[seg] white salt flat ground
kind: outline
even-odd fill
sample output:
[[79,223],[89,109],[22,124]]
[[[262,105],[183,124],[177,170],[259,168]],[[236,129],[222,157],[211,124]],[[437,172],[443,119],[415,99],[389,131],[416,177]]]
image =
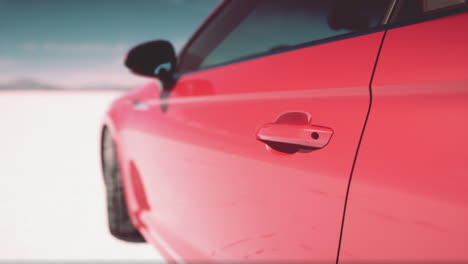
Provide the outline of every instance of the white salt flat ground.
[[0,261],[11,260],[149,260],[159,263],[164,261],[155,249],[147,244],[129,244],[115,240],[107,233],[104,188],[102,183],[99,164],[98,148],[99,126],[102,115],[112,99],[120,94],[115,92],[12,92],[0,91]]

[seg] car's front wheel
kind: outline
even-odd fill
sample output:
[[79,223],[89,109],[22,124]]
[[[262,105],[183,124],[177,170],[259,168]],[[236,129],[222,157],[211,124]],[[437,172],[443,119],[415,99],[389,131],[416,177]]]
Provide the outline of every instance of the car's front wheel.
[[108,220],[109,229],[111,234],[118,239],[129,242],[145,242],[145,240],[133,224],[128,213],[121,177],[121,173],[114,141],[107,128],[104,128],[102,134],[101,155],[102,167],[106,189]]

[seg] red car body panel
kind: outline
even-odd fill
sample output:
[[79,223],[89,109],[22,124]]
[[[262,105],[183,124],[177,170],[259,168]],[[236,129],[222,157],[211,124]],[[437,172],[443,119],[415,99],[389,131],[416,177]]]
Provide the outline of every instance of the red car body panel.
[[[336,262],[338,249],[340,263],[371,261],[429,261],[468,260],[468,233],[465,227],[468,220],[468,141],[464,140],[468,131],[467,118],[468,114],[467,13],[456,15],[383,31],[234,63],[181,75],[171,93],[161,92],[160,84],[153,82],[132,91],[115,101],[108,112],[104,123],[115,138],[130,215],[137,228],[170,262],[189,261],[217,262],[255,260]],[[294,112],[308,116],[311,125],[330,129],[333,135],[323,148],[304,153],[286,154],[275,151],[258,140],[256,134],[263,125],[274,122],[281,114]],[[345,218],[343,224],[343,210],[346,202]]]
[[[173,260],[183,259],[208,261],[233,260],[311,260],[335,263],[347,185],[369,105],[369,82],[384,32],[379,32],[348,39],[186,74],[179,80],[167,99],[161,100],[157,83],[151,83],[118,100],[116,113],[122,113],[113,120],[118,131],[114,135],[117,141],[131,216],[146,238],[153,242]],[[331,128],[335,134],[324,148],[307,153],[284,155],[267,148],[264,143],[257,140],[255,133],[260,126],[275,121],[283,112],[308,112],[311,117],[311,124]],[[136,101],[147,106],[134,107]]]
[[468,13],[457,15],[389,30],[385,38],[372,86],[373,100],[369,119],[364,134],[351,184],[344,226],[340,263],[357,263],[368,260],[392,263],[399,261],[443,262],[454,261],[468,262],[468,139],[468,49]]

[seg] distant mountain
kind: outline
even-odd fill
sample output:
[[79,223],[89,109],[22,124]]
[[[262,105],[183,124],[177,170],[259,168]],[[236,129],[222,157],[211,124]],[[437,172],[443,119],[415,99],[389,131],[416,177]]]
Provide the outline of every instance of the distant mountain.
[[7,83],[0,83],[0,90],[59,90],[60,88],[50,85],[41,83],[34,80],[26,79],[21,79],[23,80],[18,80],[13,82]]
[[128,91],[138,86],[136,85],[129,86],[127,85],[118,86],[116,85],[95,85],[91,86],[85,86],[78,88],[68,89],[71,90],[83,90],[87,91],[96,90],[102,91],[103,90],[109,90]]
[[105,90],[105,91],[110,90],[127,91],[137,86],[132,86],[124,85],[120,86],[112,85],[98,85],[86,86],[75,88],[66,88],[40,82],[35,80],[29,79],[22,79],[8,83],[0,83],[0,90],[52,90],[83,91],[92,91],[96,90],[100,91]]

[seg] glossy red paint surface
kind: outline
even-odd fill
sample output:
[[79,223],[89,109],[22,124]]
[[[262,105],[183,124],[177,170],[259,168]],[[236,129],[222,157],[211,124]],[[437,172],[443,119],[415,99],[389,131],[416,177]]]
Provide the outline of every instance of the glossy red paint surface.
[[[383,32],[371,34],[218,67],[184,75],[166,99],[161,100],[158,84],[152,83],[138,89],[119,99],[114,105],[109,114],[120,157],[131,216],[146,238],[158,247],[164,255],[173,261],[180,260],[214,262],[230,260],[321,261],[325,263],[335,263],[346,191],[351,169],[369,105],[369,83]],[[261,126],[274,122],[281,115],[290,112],[305,112],[311,119],[309,124],[332,129],[333,135],[324,148],[305,153],[286,154],[273,151],[257,139],[256,133]],[[134,101],[141,102],[135,107]]]
[[[146,239],[158,248],[165,257],[172,262],[193,261],[213,262],[266,260],[335,263],[338,249],[343,210],[349,178],[370,103],[369,83],[384,32],[371,34],[236,63],[183,75],[170,94],[160,94],[160,86],[154,82],[133,91],[114,102],[105,120],[116,141],[131,217]],[[385,37],[372,85],[373,100],[351,182],[341,244],[339,263],[423,261],[427,262],[468,261],[468,163],[467,122],[468,110],[467,17],[466,13],[389,30]],[[317,149],[288,154],[277,151],[259,140],[306,144],[317,144],[306,136],[315,131],[327,136]]]
[[382,262],[413,261],[445,263],[451,261],[468,262],[468,140],[468,53],[466,49],[468,42],[468,13],[388,30],[372,86],[373,100],[369,119],[365,131],[352,180],[344,226],[340,263]]

